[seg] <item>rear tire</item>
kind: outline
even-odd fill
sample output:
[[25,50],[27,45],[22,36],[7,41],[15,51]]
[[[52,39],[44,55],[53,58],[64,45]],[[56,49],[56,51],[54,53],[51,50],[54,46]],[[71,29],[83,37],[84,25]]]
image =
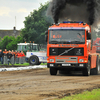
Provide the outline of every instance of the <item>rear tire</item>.
[[98,75],[100,70],[100,66],[99,57],[97,54],[96,66],[96,68],[90,70],[92,70],[92,73],[90,74],[94,75]]
[[55,68],[50,68],[50,75],[57,75],[57,69]]
[[82,72],[84,76],[89,76],[90,74],[90,60],[88,60],[87,67],[85,69],[84,68]]
[[29,64],[32,65],[38,65],[39,63],[39,58],[36,56],[34,55],[30,57],[29,60]]

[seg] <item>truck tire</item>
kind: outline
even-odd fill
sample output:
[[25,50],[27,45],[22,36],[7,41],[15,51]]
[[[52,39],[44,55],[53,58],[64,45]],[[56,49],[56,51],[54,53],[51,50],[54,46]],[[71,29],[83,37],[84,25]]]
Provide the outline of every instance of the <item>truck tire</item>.
[[97,54],[96,66],[96,68],[92,69],[92,75],[98,75],[100,71],[100,63],[99,56]]
[[36,56],[34,55],[30,57],[29,60],[29,64],[32,65],[38,65],[39,63],[39,58]]
[[99,74],[100,68],[99,59],[99,55],[97,55],[96,66],[95,71],[97,76]]
[[90,74],[90,60],[88,60],[87,67],[85,69],[84,68],[82,72],[84,76],[89,76]]
[[57,75],[57,69],[55,68],[50,68],[50,75]]

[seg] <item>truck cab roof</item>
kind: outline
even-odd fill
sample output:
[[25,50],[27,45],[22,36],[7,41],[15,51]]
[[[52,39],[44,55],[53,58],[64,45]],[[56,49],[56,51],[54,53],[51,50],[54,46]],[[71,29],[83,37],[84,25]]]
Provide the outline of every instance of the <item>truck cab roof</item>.
[[64,22],[62,23],[54,24],[48,28],[50,29],[48,30],[57,29],[85,29],[89,31],[90,34],[91,31],[91,27],[86,23],[84,23],[80,22],[82,23],[72,22],[74,23],[70,22],[65,22],[67,23]]

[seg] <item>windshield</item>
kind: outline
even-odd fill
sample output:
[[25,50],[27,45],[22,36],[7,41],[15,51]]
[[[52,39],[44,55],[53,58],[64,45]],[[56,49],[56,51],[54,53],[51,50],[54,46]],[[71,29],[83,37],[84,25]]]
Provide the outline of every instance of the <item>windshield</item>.
[[30,44],[28,46],[28,50],[30,51],[35,50],[36,52],[37,48],[38,50],[37,45],[34,45]]
[[18,45],[18,46],[17,50],[20,51],[27,51],[28,48],[27,45]]
[[60,44],[58,43],[62,44],[66,43],[64,44],[84,44],[85,42],[85,30],[75,30],[77,29],[73,30],[69,29],[71,30],[66,29],[68,30],[64,29],[60,29],[58,30],[50,30],[49,37],[49,43],[52,44]]

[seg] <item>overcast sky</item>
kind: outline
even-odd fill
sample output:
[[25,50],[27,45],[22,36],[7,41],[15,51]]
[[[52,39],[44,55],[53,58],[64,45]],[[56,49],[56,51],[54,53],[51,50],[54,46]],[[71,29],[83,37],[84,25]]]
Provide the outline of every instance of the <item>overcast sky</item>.
[[[5,29],[10,30],[11,28],[12,30],[15,25],[16,25],[16,28],[18,30],[22,28],[24,28],[24,23],[22,22],[26,19],[24,18],[26,17],[31,13],[29,12],[33,12],[34,9],[38,9],[40,7],[40,3],[45,4],[45,2],[50,1],[48,0],[0,0],[0,30]],[[15,23],[15,15],[16,17],[16,24]]]

